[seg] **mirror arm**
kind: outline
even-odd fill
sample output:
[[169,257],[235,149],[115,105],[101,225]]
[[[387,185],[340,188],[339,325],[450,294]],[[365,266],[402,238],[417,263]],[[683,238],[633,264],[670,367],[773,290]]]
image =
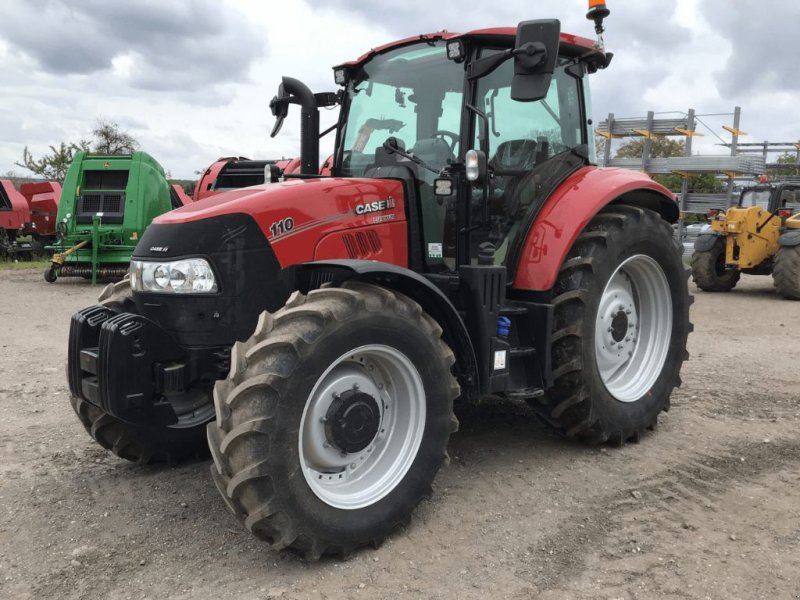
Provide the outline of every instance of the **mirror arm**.
[[488,158],[489,154],[489,121],[487,115],[481,110],[470,104],[466,104],[466,108],[477,116],[481,121],[481,128],[479,141],[480,143],[480,149]]

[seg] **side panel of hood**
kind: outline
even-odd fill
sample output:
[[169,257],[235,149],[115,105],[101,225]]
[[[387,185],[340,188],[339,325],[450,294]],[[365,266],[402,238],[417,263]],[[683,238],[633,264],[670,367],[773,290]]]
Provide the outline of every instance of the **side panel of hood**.
[[160,224],[174,224],[187,223],[235,213],[251,215],[272,247],[282,267],[313,260],[318,243],[326,236],[334,232],[372,226],[379,224],[405,222],[405,212],[403,187],[400,181],[375,179],[343,179],[322,178],[318,179],[292,179],[276,184],[267,184],[219,194],[163,215],[153,222]]

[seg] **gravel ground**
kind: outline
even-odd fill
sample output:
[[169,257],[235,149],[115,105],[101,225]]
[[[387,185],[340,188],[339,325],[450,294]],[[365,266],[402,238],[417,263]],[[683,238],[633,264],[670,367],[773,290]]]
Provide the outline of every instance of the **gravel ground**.
[[715,295],[696,291],[689,361],[683,368],[683,387],[673,395],[672,410],[661,417],[657,431],[624,448],[587,447],[564,439],[537,421],[523,406],[494,404],[462,417],[462,430],[451,439],[450,462],[437,476],[433,498],[419,506],[408,529],[393,535],[379,550],[362,550],[346,561],[327,559],[308,565],[292,554],[274,552],[247,534],[227,511],[211,480],[206,460],[176,467],[136,467],[111,455],[90,440],[69,407],[64,371],[69,315],[92,302],[98,291],[81,280],[44,284],[38,271],[0,271],[0,598],[106,599],[181,598],[539,598],[634,599],[671,598],[800,598],[800,381],[798,377],[800,304],[780,299],[771,288],[771,278],[744,276],[734,293]]

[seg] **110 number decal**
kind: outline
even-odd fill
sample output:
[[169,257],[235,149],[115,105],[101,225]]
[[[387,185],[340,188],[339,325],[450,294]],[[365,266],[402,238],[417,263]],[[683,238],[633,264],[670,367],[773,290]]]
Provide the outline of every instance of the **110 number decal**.
[[275,222],[270,225],[270,235],[274,238],[287,233],[293,229],[294,225],[294,221],[292,217],[288,217]]

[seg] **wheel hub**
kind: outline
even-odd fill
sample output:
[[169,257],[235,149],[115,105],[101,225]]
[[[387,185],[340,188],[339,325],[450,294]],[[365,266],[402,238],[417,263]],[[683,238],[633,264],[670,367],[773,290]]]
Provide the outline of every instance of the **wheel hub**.
[[645,255],[634,255],[622,262],[611,276],[599,300],[595,333],[595,356],[599,373],[607,390],[620,402],[634,402],[648,392],[660,374],[668,353],[672,324],[672,310],[670,286],[661,267],[652,257]]
[[343,452],[350,453],[356,453],[368,447],[378,433],[381,420],[381,410],[375,398],[366,393],[351,389],[337,396],[331,404],[326,414],[325,431],[327,439],[331,445]]

